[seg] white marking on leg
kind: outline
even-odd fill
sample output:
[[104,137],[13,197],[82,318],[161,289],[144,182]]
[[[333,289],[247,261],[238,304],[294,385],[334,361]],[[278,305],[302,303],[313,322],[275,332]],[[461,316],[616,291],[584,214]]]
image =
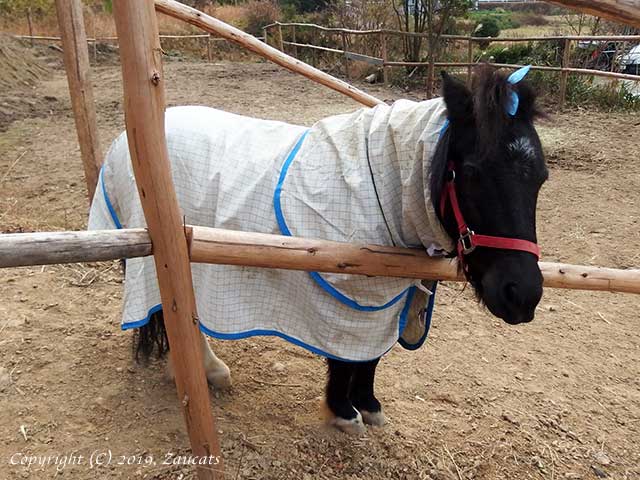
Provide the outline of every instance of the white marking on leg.
[[384,425],[386,422],[386,418],[382,410],[378,412],[371,412],[364,410],[360,410],[364,423],[370,425],[379,427]]
[[335,416],[329,421],[329,425],[333,426],[341,431],[350,435],[356,435],[358,436],[364,434],[366,431],[366,427],[363,421],[361,413],[356,410],[357,416],[353,419],[346,419],[339,417]]
[[211,348],[207,339],[202,333],[201,336],[201,342],[204,366],[208,382],[217,389],[226,389],[230,388],[232,384],[230,370],[226,364],[216,356]]

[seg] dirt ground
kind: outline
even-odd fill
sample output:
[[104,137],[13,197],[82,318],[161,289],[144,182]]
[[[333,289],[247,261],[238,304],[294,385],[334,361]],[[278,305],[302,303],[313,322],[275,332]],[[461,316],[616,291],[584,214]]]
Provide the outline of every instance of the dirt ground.
[[[278,339],[260,338],[234,342],[212,342],[220,357],[232,368],[233,391],[211,395],[229,479],[549,479],[640,479],[640,298],[632,295],[546,290],[534,323],[513,328],[488,315],[459,284],[443,284],[438,293],[433,329],[425,346],[415,353],[395,348],[380,363],[377,390],[390,422],[383,428],[370,428],[363,438],[351,438],[321,426],[318,406],[323,393],[324,360]],[[0,479],[105,478],[182,479],[194,476],[192,467],[160,464],[168,452],[187,454],[189,445],[173,385],[164,381],[161,361],[144,368],[132,361],[130,334],[119,330],[122,287],[118,264],[114,263],[0,270]],[[640,116],[576,110],[558,114],[538,126],[552,172],[539,204],[539,238],[545,260],[626,268],[640,266]],[[0,105],[23,103],[33,106],[0,127],[0,231],[84,229],[88,206],[65,76],[52,62],[49,75],[34,87],[27,85],[0,92]],[[172,62],[166,67],[169,104],[203,104],[253,116],[309,124],[322,117],[359,108],[352,101],[266,63],[199,64]],[[116,66],[104,66],[94,72],[102,149],[124,128],[120,71]],[[64,468],[12,465],[24,455],[90,455],[95,451],[113,453],[111,465],[69,465]],[[116,465],[119,456],[154,456],[157,465]],[[366,86],[371,93],[389,100],[404,96],[402,91]]]

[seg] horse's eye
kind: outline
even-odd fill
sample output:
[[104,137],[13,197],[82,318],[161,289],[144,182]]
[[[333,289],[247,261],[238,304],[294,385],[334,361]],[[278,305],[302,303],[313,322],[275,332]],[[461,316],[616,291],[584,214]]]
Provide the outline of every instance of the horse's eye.
[[466,162],[462,165],[462,173],[465,178],[472,178],[478,175],[480,171],[480,170],[474,163]]

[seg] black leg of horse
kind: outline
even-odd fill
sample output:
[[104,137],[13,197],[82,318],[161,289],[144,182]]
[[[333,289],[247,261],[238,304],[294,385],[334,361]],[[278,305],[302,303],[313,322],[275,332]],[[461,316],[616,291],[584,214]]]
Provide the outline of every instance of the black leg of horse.
[[380,403],[376,398],[374,392],[374,387],[375,371],[380,359],[376,359],[368,362],[357,363],[352,381],[350,393],[350,398],[353,406],[361,413],[363,420],[366,424],[380,426],[385,423],[385,418]]
[[344,362],[332,359],[328,359],[328,369],[329,377],[326,389],[326,404],[332,416],[330,423],[346,433],[358,434],[363,433],[365,429],[361,415],[353,406],[350,399],[350,392],[353,379],[357,368],[357,364],[349,362]]

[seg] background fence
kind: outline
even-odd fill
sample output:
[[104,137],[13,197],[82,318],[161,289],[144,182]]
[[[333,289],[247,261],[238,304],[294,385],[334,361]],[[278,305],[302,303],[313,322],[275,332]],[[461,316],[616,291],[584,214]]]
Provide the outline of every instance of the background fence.
[[[429,38],[429,33],[416,33],[385,29],[369,30],[355,30],[339,28],[329,28],[313,24],[276,22],[263,28],[265,41],[283,51],[287,48],[290,54],[300,58],[301,49],[308,49],[311,53],[309,61],[316,67],[318,63],[318,53],[325,52],[341,55],[345,77],[350,78],[350,62],[358,61],[381,67],[383,81],[388,84],[390,75],[389,70],[396,67],[415,67],[410,77],[417,68],[426,67],[427,73],[428,97],[433,96],[434,74],[436,67],[466,69],[467,81],[470,83],[472,68],[484,59],[479,53],[492,43],[509,44],[539,42],[552,42],[556,43],[559,58],[557,65],[532,65],[532,70],[560,73],[559,100],[560,106],[565,105],[568,79],[570,74],[640,82],[639,75],[572,66],[572,54],[580,42],[588,42],[591,46],[613,41],[617,46],[612,58],[624,54],[626,45],[640,42],[640,35],[582,36],[545,36],[504,38],[498,37],[493,38],[458,35],[440,35],[440,41],[443,45],[441,58],[434,58],[430,61],[411,62],[393,59],[398,51],[398,40],[403,41],[411,37]],[[524,65],[512,63],[497,63],[489,61],[491,65],[508,68],[519,68]]]

